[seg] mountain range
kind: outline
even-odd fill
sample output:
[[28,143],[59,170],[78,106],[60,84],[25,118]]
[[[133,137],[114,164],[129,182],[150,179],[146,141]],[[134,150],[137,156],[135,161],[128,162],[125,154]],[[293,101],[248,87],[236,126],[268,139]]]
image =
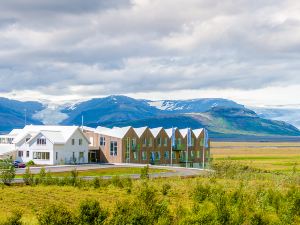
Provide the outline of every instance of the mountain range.
[[[59,124],[68,125],[81,125],[83,117],[83,125],[94,127],[99,126],[125,126],[130,125],[138,127],[143,126],[155,127],[162,126],[167,128],[174,126],[181,128],[188,127],[195,128],[204,127],[208,129],[213,138],[260,137],[269,137],[300,136],[300,131],[295,127],[288,123],[280,121],[268,119],[252,110],[242,105],[230,100],[218,98],[197,99],[187,100],[173,100],[153,101],[142,99],[136,99],[124,96],[110,96],[103,98],[97,98],[74,104],[61,106],[51,110],[46,106],[39,102],[23,102],[0,98],[0,120],[1,122],[0,131],[5,132],[24,125],[24,108],[27,112],[27,123],[34,124],[39,124],[56,121],[51,116],[59,115]],[[53,114],[53,110],[58,112]]]

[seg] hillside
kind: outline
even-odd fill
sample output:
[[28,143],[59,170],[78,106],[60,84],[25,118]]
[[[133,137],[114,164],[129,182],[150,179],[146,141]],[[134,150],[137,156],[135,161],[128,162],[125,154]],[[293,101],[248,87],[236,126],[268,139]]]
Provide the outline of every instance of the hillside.
[[35,113],[42,110],[44,107],[41,103],[29,101],[30,102],[25,102],[7,99],[5,98],[0,98],[0,132],[2,133],[7,132],[14,128],[20,128],[24,126],[25,120],[25,111],[26,109],[27,120],[27,124],[42,124],[41,122],[37,120],[32,118]]

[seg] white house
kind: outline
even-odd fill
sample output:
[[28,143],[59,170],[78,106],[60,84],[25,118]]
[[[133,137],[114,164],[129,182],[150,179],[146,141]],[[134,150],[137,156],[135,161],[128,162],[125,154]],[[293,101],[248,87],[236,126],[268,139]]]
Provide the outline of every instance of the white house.
[[[14,146],[16,153],[16,159],[25,162],[32,160],[37,164],[48,165],[64,164],[83,163],[88,163],[88,151],[89,141],[78,126],[59,126],[29,125],[21,129],[14,129],[9,135],[14,137],[11,144]],[[1,150],[1,143],[0,148]]]

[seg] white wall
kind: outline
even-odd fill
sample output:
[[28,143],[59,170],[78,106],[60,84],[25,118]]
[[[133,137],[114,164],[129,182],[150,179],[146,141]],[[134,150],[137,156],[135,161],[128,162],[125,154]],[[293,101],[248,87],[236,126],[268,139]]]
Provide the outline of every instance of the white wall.
[[[72,164],[73,162],[73,152],[74,152],[77,164],[78,163],[88,163],[88,148],[89,144],[84,135],[78,130],[76,130],[76,131],[70,138],[65,145],[54,145],[54,153],[53,151],[54,159],[54,164]],[[83,158],[79,158],[80,151],[81,152],[83,152]],[[79,139],[82,139],[82,145],[79,145]],[[75,143],[73,146],[72,143],[72,139],[75,139]],[[57,161],[56,158],[56,152],[58,155]]]
[[[45,137],[41,134],[40,134],[31,141],[29,142],[31,143],[26,143],[26,138],[23,139],[16,147],[17,150],[19,151],[23,151],[23,157],[19,157],[18,154],[19,154],[17,151],[16,159],[26,163],[27,162],[31,160],[32,160],[36,163],[34,164],[47,165],[52,165],[54,164],[53,151],[53,144]],[[48,160],[37,159],[33,159],[33,152],[49,152],[50,154],[50,159]],[[38,145],[37,143],[37,139],[39,138],[46,138],[46,145]],[[26,152],[29,151],[29,157],[26,157]]]

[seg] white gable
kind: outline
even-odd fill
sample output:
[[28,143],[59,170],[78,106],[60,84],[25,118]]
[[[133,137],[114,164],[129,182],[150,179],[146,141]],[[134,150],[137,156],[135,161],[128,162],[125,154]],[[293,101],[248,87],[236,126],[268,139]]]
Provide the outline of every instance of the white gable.
[[142,127],[138,128],[133,128],[136,133],[138,136],[139,137],[141,137],[143,133],[144,133],[147,128],[148,127]]
[[157,136],[159,133],[163,128],[161,127],[156,127],[158,128],[154,128],[150,129],[150,130],[154,137],[158,137]]

